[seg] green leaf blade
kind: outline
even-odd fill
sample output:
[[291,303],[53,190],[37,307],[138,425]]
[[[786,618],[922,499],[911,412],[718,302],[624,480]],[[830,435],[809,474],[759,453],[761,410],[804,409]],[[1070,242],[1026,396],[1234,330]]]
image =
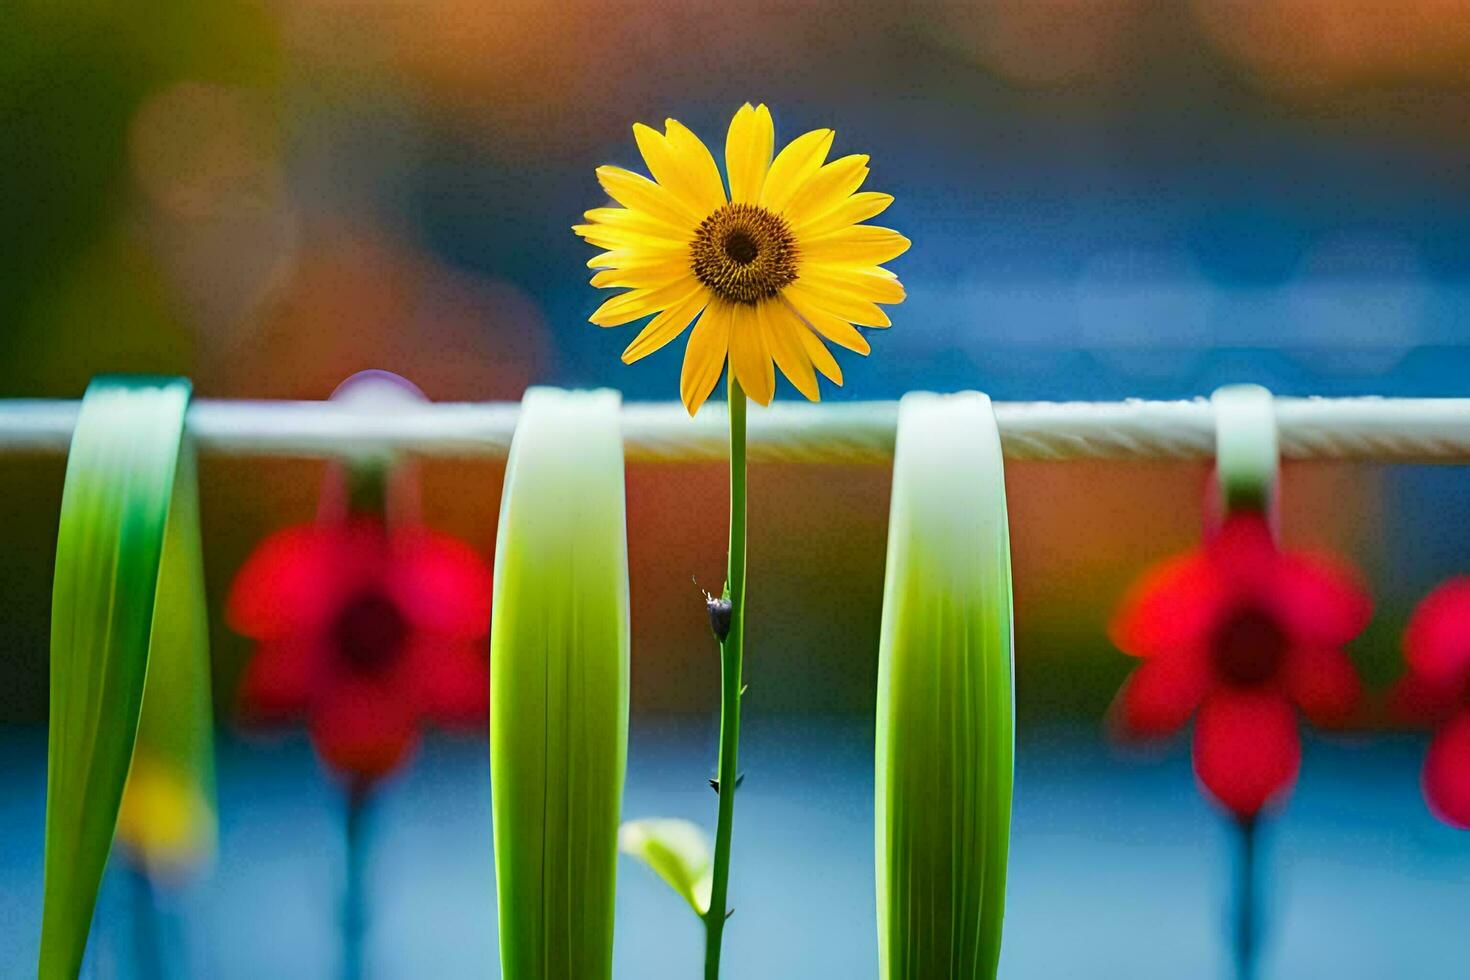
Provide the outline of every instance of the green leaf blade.
[[875,837],[880,975],[883,980],[926,980],[933,977],[995,977],[1000,954],[1014,761],[1010,555],[999,435],[988,399],[974,392],[950,396],[910,394],[901,401],[895,457],[880,654],[875,761]]
[[[160,594],[168,596],[165,633],[183,604],[199,613],[182,628],[203,646],[203,589],[198,560],[197,492],[190,457],[180,466],[190,385],[182,379],[99,378],[89,387],[80,412],[69,455],[62,502],[53,591],[47,798],[42,928],[37,974],[44,979],[75,977],[80,970],[98,890],[112,840],[134,750],[149,671],[150,648],[159,620],[156,610]],[[209,752],[208,727],[191,735]],[[207,698],[207,661],[202,668],[203,692],[192,692]],[[176,540],[171,548],[165,543],[172,524]]]
[[497,544],[491,646],[490,756],[502,974],[509,980],[603,980],[611,976],[618,831],[627,745],[630,632],[622,445],[617,394],[609,391],[576,392],[532,388],[524,398],[507,468]]
[[209,626],[203,586],[203,567],[195,453],[187,437],[181,448],[163,545],[144,692],[132,760],[119,812],[117,838],[135,864],[151,875],[179,879],[212,858],[217,835],[213,747],[213,716],[208,638]]
[[619,845],[621,850],[643,862],[686,902],[702,920],[710,907],[713,861],[709,840],[701,828],[687,820],[668,818],[647,818],[624,823],[619,834]]

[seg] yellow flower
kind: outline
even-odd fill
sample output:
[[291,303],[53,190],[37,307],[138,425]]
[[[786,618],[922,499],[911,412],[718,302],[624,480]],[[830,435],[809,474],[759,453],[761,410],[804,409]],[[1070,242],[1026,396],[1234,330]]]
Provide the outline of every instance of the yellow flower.
[[119,811],[115,834],[117,840],[140,864],[154,872],[180,874],[209,855],[214,845],[213,813],[209,803],[186,775],[167,763],[136,754],[132,761]]
[[598,167],[597,176],[605,191],[621,206],[591,209],[573,231],[604,251],[589,261],[593,286],[629,289],[603,303],[590,319],[602,327],[618,326],[656,314],[621,355],[629,364],[672,342],[697,318],[685,351],[680,396],[692,416],[705,401],[728,363],[742,389],[756,402],[767,405],[774,394],[775,366],[810,400],[819,400],[816,371],[840,386],[842,374],[825,341],[867,355],[870,344],[854,326],[887,327],[891,322],[878,305],[902,302],[904,287],[881,264],[903,253],[911,243],[892,229],[859,224],[887,208],[891,195],[858,191],[868,173],[868,155],[854,154],[824,163],[835,136],[830,129],[813,130],[792,141],[773,158],[774,128],[768,108],[746,104],[734,115],[724,148],[729,195],[712,154],[694,133],[674,119],[666,120],[664,133],[638,123],[632,130],[653,179],[613,166]]

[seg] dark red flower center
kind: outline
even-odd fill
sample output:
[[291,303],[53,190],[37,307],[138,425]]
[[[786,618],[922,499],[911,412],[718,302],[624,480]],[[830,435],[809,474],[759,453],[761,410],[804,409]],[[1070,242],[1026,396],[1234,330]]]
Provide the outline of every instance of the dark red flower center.
[[365,676],[377,675],[386,671],[399,657],[409,636],[409,625],[395,602],[380,592],[368,590],[357,593],[344,603],[332,625],[330,636],[339,662],[349,673]]
[[1257,686],[1274,678],[1287,657],[1288,639],[1274,616],[1256,606],[1246,605],[1238,608],[1224,618],[1215,630],[1212,640],[1212,654],[1216,671],[1226,682],[1245,687]]

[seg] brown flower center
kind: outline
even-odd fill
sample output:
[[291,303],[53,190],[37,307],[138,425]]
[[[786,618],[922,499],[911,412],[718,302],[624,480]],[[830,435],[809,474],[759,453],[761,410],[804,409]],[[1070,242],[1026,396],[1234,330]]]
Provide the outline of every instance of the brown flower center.
[[1288,639],[1274,617],[1255,606],[1243,606],[1226,617],[1216,629],[1212,641],[1214,665],[1219,675],[1228,682],[1243,687],[1257,686],[1271,680],[1279,671],[1287,655]]
[[367,677],[382,674],[399,658],[409,636],[408,624],[395,603],[388,597],[377,591],[362,591],[344,603],[331,627],[330,636],[339,663],[350,674]]
[[719,297],[732,302],[751,304],[774,296],[797,278],[797,253],[795,237],[784,218],[762,207],[745,203],[729,203],[717,209],[699,225],[690,248],[691,268],[696,278]]

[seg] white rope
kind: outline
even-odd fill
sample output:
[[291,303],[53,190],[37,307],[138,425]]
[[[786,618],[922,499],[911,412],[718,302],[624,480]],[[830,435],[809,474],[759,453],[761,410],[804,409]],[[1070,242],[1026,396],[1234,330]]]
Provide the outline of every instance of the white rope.
[[[189,410],[187,425],[203,453],[256,456],[329,457],[358,451],[390,449],[437,457],[505,457],[519,410],[518,403],[437,403],[379,414],[333,402],[239,401],[198,399]],[[1207,399],[1184,401],[995,403],[1005,456],[1033,460],[1108,459],[1204,460],[1213,456],[1215,440],[1213,408]],[[1470,463],[1470,399],[1278,399],[1274,400],[1283,459]],[[749,457],[764,461],[880,463],[891,459],[898,402],[821,403],[779,402],[768,408],[750,407]],[[726,419],[720,404],[712,403],[691,420],[678,403],[625,403],[621,422],[629,461],[720,460],[726,453]],[[0,400],[0,452],[65,452],[76,420],[78,402],[58,400]]]

